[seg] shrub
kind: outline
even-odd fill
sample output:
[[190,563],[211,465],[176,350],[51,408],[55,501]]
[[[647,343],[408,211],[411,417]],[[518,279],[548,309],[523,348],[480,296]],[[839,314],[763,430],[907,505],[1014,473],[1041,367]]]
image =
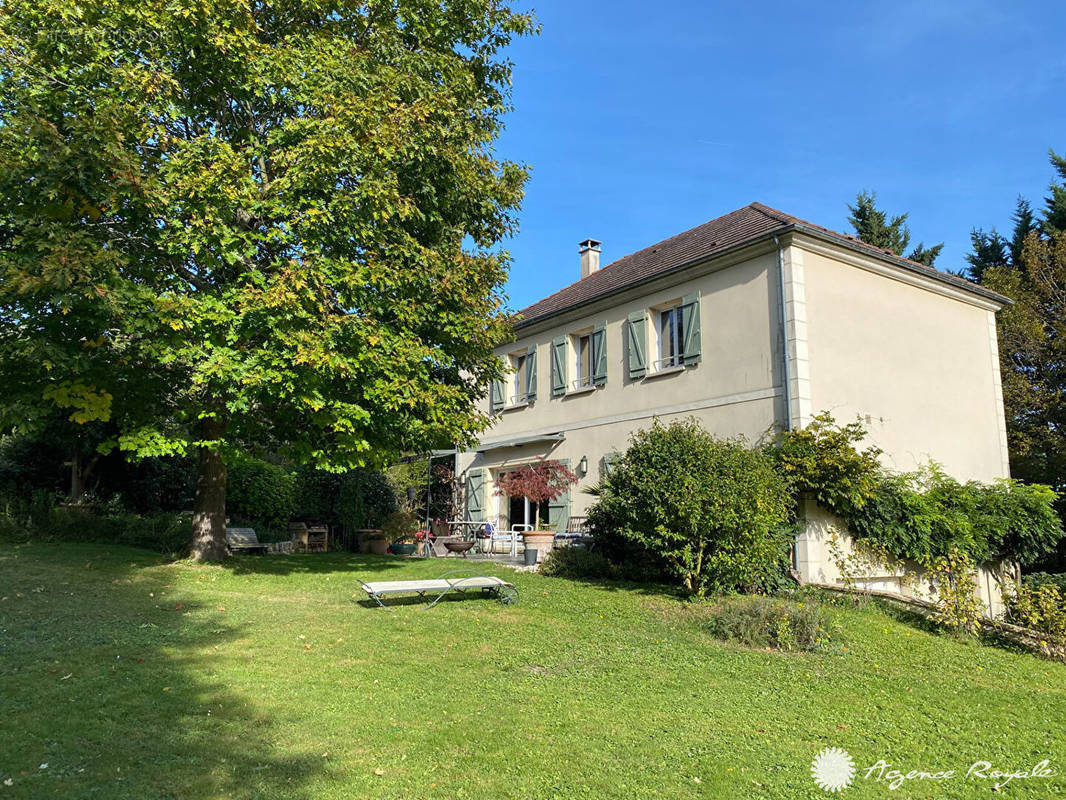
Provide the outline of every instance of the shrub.
[[615,577],[615,570],[605,556],[588,548],[576,546],[556,547],[548,553],[541,565],[540,572],[544,576],[578,579],[584,578],[601,579]]
[[191,519],[189,515],[169,512],[141,515],[123,509],[114,503],[98,507],[78,507],[56,506],[54,497],[38,491],[31,502],[18,507],[9,503],[0,510],[0,535],[9,538],[25,538],[56,541],[113,543],[145,548],[170,555],[178,555],[186,550],[191,535]]
[[296,472],[295,504],[294,513],[295,518],[343,525],[349,530],[380,527],[388,515],[398,507],[398,496],[384,472],[367,469],[357,469],[341,474],[326,472],[309,467],[301,467]]
[[1016,624],[1044,633],[1061,641],[1066,641],[1066,593],[1055,583],[1048,582],[1011,587],[1008,602],[1008,613],[1010,620]]
[[398,499],[385,473],[366,469],[352,471],[344,475],[337,498],[337,516],[340,523],[352,530],[380,527],[389,514],[398,508]]
[[856,510],[862,508],[872,496],[882,477],[882,469],[878,459],[882,451],[874,446],[859,451],[856,446],[866,437],[866,430],[859,421],[842,426],[837,425],[833,417],[825,412],[815,416],[805,428],[784,432],[778,446],[771,446],[768,451],[775,461],[782,476],[797,495],[808,494],[814,497],[819,504],[841,517],[848,517]]
[[867,539],[879,543],[892,555],[926,564],[957,551],[977,563],[1008,558],[1029,564],[1051,551],[1063,535],[1062,523],[1052,507],[1057,494],[1048,487],[1006,480],[988,484],[973,481],[963,484],[948,476],[935,464],[922,470],[896,475],[884,475],[868,502],[845,518],[857,540]]
[[821,606],[816,602],[791,600],[759,596],[724,598],[713,609],[713,615],[707,625],[708,631],[718,638],[751,647],[770,648],[785,650],[815,650],[829,639]]
[[598,499],[589,513],[590,521],[602,536],[605,525],[611,525],[613,534],[635,542],[657,554],[690,594],[753,588],[772,582],[788,552],[781,529],[789,518],[790,496],[766,452],[749,450],[741,439],[719,440],[692,419],[664,426],[657,421],[651,428],[633,434],[629,448],[597,489]]
[[982,620],[983,604],[975,592],[975,579],[976,567],[969,556],[957,550],[953,550],[947,554],[933,558],[925,564],[932,578],[934,611],[933,618],[936,623],[958,634],[975,634]]
[[296,479],[293,473],[280,466],[243,454],[234,458],[228,467],[227,512],[234,522],[277,530],[286,530],[295,506]]
[[1042,586],[1049,585],[1057,587],[1060,592],[1066,598],[1066,573],[1042,573],[1038,572],[1024,575],[1024,585],[1030,588],[1038,588]]
[[805,429],[784,433],[779,446],[767,450],[795,494],[810,493],[820,504],[843,519],[859,543],[865,541],[898,559],[910,559],[926,565],[958,553],[977,563],[1008,558],[1029,566],[1052,552],[1065,533],[1055,507],[1057,495],[1050,487],[1005,479],[988,484],[973,481],[960,484],[935,464],[911,473],[891,474],[878,464],[879,448],[855,449],[867,434],[860,421],[839,427],[829,414],[820,414]]
[[413,540],[415,531],[418,527],[419,521],[414,513],[404,510],[398,510],[390,514],[383,525],[381,531],[384,538],[390,542],[399,542],[407,540]]

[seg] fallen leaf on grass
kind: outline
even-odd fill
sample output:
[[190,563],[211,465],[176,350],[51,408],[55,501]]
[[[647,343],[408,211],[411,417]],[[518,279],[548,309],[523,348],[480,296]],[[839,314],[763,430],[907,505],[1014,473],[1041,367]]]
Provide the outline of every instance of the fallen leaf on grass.
[[220,612],[224,612],[226,610],[224,606],[219,606],[217,610]]
[[13,784],[13,779],[9,778],[8,778],[3,781],[4,786],[12,786]]
[[385,771],[380,768],[375,768],[374,773],[377,776],[383,776]]
[[70,673],[59,679],[62,680],[66,680],[70,678],[74,674]]
[[174,610],[182,610],[183,608],[183,604],[179,603],[174,606]]

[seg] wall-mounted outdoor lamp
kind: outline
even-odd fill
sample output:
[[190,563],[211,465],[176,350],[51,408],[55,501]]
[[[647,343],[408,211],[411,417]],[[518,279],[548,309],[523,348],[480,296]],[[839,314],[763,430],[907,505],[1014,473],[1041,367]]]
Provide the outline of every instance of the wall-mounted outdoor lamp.
[[581,477],[587,475],[588,469],[588,461],[587,456],[583,455],[579,462],[578,467],[578,472]]

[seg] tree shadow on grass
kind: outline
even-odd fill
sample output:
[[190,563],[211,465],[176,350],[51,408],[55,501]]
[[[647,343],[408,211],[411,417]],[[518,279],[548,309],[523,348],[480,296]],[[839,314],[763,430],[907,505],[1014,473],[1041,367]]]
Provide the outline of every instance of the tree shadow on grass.
[[6,798],[129,798],[310,798],[307,782],[330,772],[322,755],[284,747],[285,734],[264,704],[254,702],[259,687],[289,676],[260,675],[230,668],[225,674],[243,683],[229,686],[221,677],[216,647],[255,633],[176,591],[149,591],[126,553],[81,564],[84,555],[64,556],[60,546],[45,553],[26,552],[0,558],[0,594],[7,596],[0,621],[0,696],[5,722],[0,728],[0,780],[12,782],[1,790]]
[[278,576],[295,574],[324,575],[335,573],[357,574],[381,574],[400,569],[414,561],[393,556],[379,556],[337,552],[333,553],[301,553],[256,555],[248,554],[233,556],[223,561],[222,566],[238,575],[273,575]]
[[691,599],[681,586],[654,582],[644,582],[613,578],[599,578],[583,576],[562,576],[542,576],[551,579],[570,581],[594,587],[609,592],[623,592],[645,596],[667,597],[679,600]]

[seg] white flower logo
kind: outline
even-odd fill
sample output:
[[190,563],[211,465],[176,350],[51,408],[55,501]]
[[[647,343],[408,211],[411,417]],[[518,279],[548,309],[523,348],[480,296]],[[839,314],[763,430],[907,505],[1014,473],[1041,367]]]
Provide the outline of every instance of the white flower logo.
[[811,775],[818,786],[827,792],[839,792],[850,785],[856,771],[852,757],[843,749],[835,747],[823,749],[811,763]]

